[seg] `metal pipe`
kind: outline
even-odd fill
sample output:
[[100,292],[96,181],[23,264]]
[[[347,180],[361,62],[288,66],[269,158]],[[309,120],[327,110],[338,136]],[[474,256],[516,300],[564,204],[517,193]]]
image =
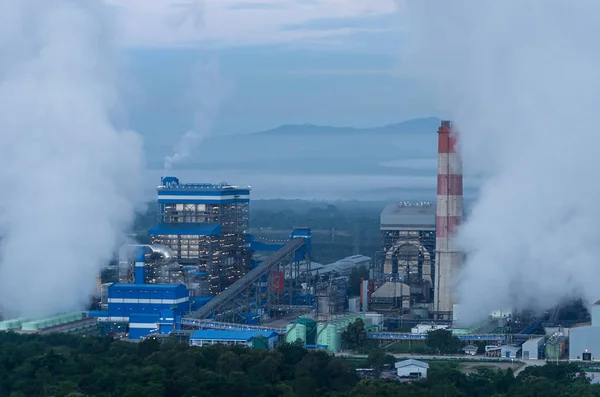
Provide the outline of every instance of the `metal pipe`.
[[119,257],[120,261],[125,261],[129,259],[127,255],[123,251],[128,248],[132,250],[140,247],[149,248],[153,253],[157,253],[161,255],[165,260],[171,260],[174,256],[172,250],[166,246],[158,244],[154,244],[150,245],[146,244],[127,244],[129,245],[124,245],[120,247],[119,253]]

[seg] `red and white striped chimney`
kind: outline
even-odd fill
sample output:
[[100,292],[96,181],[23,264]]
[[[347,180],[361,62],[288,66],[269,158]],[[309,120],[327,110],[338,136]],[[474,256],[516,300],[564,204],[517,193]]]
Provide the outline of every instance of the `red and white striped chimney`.
[[456,151],[456,138],[450,121],[442,121],[441,125],[438,130],[438,171],[436,221],[436,259],[434,292],[434,311],[437,312],[438,318],[451,319],[454,304],[453,293],[454,279],[462,264],[462,254],[458,249],[453,238],[462,221],[463,209],[463,186],[462,163],[460,156]]

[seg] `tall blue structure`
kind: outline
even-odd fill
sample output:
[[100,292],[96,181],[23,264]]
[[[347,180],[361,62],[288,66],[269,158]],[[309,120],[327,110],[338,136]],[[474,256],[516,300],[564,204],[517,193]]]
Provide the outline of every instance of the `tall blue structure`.
[[249,220],[249,206],[250,188],[227,185],[201,184],[182,184],[176,177],[163,177],[157,189],[158,196],[159,216],[157,225],[148,231],[153,244],[161,244],[171,248],[178,262],[189,269],[190,265],[195,267],[195,272],[187,273],[205,277],[194,281],[186,280],[186,285],[198,284],[198,291],[194,291],[195,295],[217,294],[238,280],[249,270],[251,257],[248,238]]
[[135,284],[144,284],[145,280],[145,250],[143,246],[137,246],[135,252]]

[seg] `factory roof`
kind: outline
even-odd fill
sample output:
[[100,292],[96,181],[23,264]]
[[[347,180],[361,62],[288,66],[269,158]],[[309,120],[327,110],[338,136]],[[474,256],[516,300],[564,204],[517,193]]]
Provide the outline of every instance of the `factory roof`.
[[543,339],[545,339],[545,336],[540,336],[542,337],[537,337],[531,338],[524,342],[525,343],[531,342],[536,343]]
[[179,179],[175,177],[163,177],[161,180],[161,185],[156,186],[158,191],[188,191],[188,192],[197,190],[206,192],[213,191],[221,191],[242,190],[249,191],[251,186],[235,186],[224,183],[219,184],[205,183],[180,183]]
[[405,296],[410,296],[410,286],[399,282],[385,282],[383,285],[373,292],[372,297],[375,298],[391,298]]
[[110,286],[112,289],[117,288],[136,290],[174,290],[183,287],[185,288],[185,285],[181,284],[125,284],[115,283]]
[[406,359],[408,360],[400,361],[395,363],[395,368],[399,368],[404,367],[411,365],[412,365],[423,368],[429,368],[429,365],[426,363],[418,360],[412,359]]
[[262,331],[258,330],[223,330],[209,329],[205,329],[194,332],[189,339],[217,340],[228,341],[249,341],[253,338],[261,336],[270,337],[276,333],[266,333]]
[[156,225],[147,231],[149,235],[217,235],[221,233],[221,228],[219,224],[209,223],[174,223],[170,224],[162,223]]
[[422,202],[420,203],[398,203],[388,204],[381,213],[380,222],[381,230],[431,231],[435,231],[436,219],[436,205],[428,202]]
[[517,352],[522,349],[521,348],[520,346],[516,346],[504,345],[500,347],[502,349],[500,350],[506,351]]
[[320,275],[329,274],[327,273],[336,272],[342,274],[351,272],[352,269],[358,266],[367,262],[371,261],[371,258],[363,255],[353,255],[329,264],[316,268],[311,266],[311,273],[316,274],[317,270]]
[[354,256],[350,256],[343,259],[340,261],[350,261],[355,263],[358,264],[368,261],[371,261],[371,258],[367,256],[363,255],[352,255]]

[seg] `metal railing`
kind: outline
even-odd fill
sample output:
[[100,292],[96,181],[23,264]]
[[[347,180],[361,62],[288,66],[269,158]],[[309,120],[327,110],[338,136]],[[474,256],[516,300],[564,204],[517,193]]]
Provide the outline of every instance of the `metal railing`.
[[200,319],[182,318],[181,323],[182,325],[191,326],[202,328],[214,329],[231,330],[254,330],[268,332],[275,332],[279,334],[285,334],[286,332],[285,328],[271,327],[267,326],[253,325],[247,325],[243,324],[231,323]]
[[[376,332],[374,333],[368,333],[367,338],[371,339],[388,340],[427,340],[427,334],[398,333],[392,332]],[[493,334],[473,334],[469,335],[457,335],[457,339],[465,341],[503,341],[506,339],[505,335]]]

